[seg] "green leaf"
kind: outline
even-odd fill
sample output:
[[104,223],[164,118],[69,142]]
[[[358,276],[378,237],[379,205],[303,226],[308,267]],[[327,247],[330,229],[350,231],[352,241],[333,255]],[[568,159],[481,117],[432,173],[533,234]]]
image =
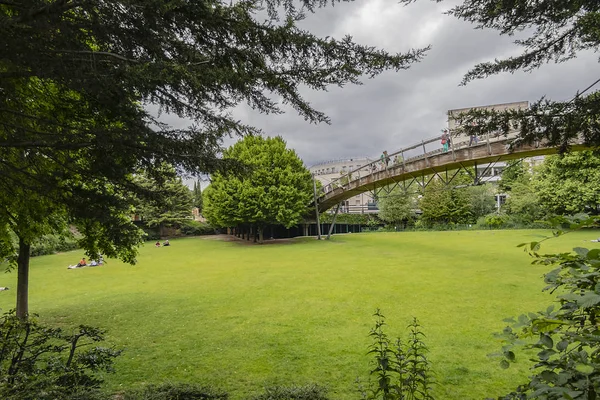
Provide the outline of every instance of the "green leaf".
[[587,254],[587,259],[590,260],[600,260],[600,249],[591,249]]
[[552,338],[549,335],[545,334],[541,334],[540,336],[540,340],[543,345],[551,349],[554,345]]
[[565,340],[560,340],[556,345],[556,349],[560,351],[565,351],[563,350],[567,349],[569,342]]
[[597,294],[593,292],[587,292],[582,296],[576,300],[579,306],[585,308],[592,307],[600,303],[600,294]]
[[514,362],[516,359],[515,353],[512,351],[506,351],[504,354],[506,358],[510,361]]
[[540,375],[546,382],[552,383],[554,384],[558,378],[558,374],[552,371],[544,370],[546,371],[542,371]]
[[510,365],[508,361],[506,360],[501,360],[499,364],[502,369],[508,369]]
[[577,247],[573,249],[574,252],[580,256],[586,258],[589,251],[587,248]]
[[551,349],[547,349],[538,353],[538,357],[543,361],[546,361],[553,355],[557,352]]

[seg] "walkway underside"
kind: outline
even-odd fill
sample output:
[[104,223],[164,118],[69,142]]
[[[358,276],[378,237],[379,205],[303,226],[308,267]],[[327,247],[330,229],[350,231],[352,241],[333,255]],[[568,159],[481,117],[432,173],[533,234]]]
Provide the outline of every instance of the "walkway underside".
[[[405,164],[390,165],[387,169],[375,172],[351,181],[343,186],[334,189],[319,198],[319,212],[322,212],[358,194],[370,191],[376,192],[378,188],[404,181],[420,178],[424,176],[444,173],[461,168],[503,161],[557,153],[558,148],[541,146],[525,145],[515,148],[508,152],[507,141],[502,140],[491,143],[482,143],[476,146],[469,147],[443,153],[438,153],[413,160],[407,160]],[[572,150],[582,150],[586,148],[580,145],[574,145]]]

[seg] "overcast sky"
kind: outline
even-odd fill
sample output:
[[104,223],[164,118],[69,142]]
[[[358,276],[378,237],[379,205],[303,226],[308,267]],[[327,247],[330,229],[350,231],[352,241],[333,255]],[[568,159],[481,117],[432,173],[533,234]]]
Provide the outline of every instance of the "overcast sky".
[[[442,13],[451,6],[451,2],[438,3],[429,1],[403,6],[394,1],[368,0],[330,6],[307,16],[300,26],[318,35],[340,38],[349,33],[359,43],[381,47],[391,52],[404,52],[412,48],[432,46],[424,60],[405,71],[384,73],[373,79],[366,79],[361,86],[332,87],[328,92],[302,92],[314,107],[326,113],[331,118],[332,124],[310,125],[289,108],[284,115],[261,115],[244,106],[234,110],[234,116],[249,124],[259,127],[269,136],[281,135],[308,166],[327,160],[359,156],[378,157],[383,150],[394,151],[418,141],[436,136],[447,123],[447,110],[451,109],[526,100],[534,101],[544,96],[554,100],[570,99],[578,90],[582,90],[598,78],[598,55],[590,52],[582,54],[576,59],[562,64],[549,64],[531,73],[504,74],[473,82],[466,86],[459,86],[462,76],[477,63],[520,53],[521,49],[512,43],[515,37],[500,37],[496,31],[475,30],[471,24]],[[187,121],[168,119],[173,126],[187,125]]]

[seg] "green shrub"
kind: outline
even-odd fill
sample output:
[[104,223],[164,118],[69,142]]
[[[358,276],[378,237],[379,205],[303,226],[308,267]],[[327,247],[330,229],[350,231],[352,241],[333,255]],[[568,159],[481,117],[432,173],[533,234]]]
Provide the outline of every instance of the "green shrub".
[[158,228],[154,227],[150,228],[144,225],[140,226],[144,231],[146,235],[145,239],[149,241],[156,241],[161,239],[160,233]]
[[74,334],[66,334],[60,329],[42,326],[32,317],[25,321],[18,320],[12,311],[3,315],[0,322],[0,398],[7,400],[59,400],[92,398],[95,394],[94,390],[103,382],[99,372],[113,372],[113,361],[121,352],[113,349],[91,345],[104,340],[104,332],[96,328],[80,325]]
[[207,235],[214,234],[214,228],[209,224],[196,221],[192,220],[188,220],[180,225],[180,230],[182,235],[188,236]]
[[266,388],[264,393],[250,398],[250,400],[328,400],[326,388],[318,385],[310,384],[311,385],[297,386],[275,386]]
[[511,214],[499,214],[493,213],[479,218],[475,226],[476,229],[547,229],[549,226],[547,222],[541,221],[532,221],[529,219],[517,214],[509,215]]
[[149,385],[141,389],[128,391],[122,394],[121,399],[124,400],[212,400],[210,399],[224,400],[228,400],[228,394],[208,387],[185,383],[166,383],[159,385]]
[[75,237],[72,235],[51,234],[43,236],[34,242],[31,247],[31,256],[36,256],[45,255],[74,250],[79,248]]

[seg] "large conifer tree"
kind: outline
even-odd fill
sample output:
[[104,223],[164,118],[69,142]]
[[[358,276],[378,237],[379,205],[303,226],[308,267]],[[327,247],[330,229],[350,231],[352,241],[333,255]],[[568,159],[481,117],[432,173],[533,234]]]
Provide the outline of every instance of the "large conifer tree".
[[[223,136],[253,133],[256,129],[232,118],[230,110],[243,102],[261,113],[276,113],[282,110],[273,95],[311,122],[327,122],[328,118],[304,100],[299,91],[299,86],[322,91],[329,86],[360,82],[361,77],[373,77],[384,71],[405,69],[424,54],[422,50],[395,54],[353,42],[351,38],[320,38],[297,27],[295,22],[303,16],[299,9],[310,11],[325,5],[324,1],[306,0],[296,3],[280,0],[227,2],[216,0],[12,0],[0,2],[0,178],[0,191],[20,196],[0,205],[0,232],[14,231],[24,246],[2,246],[4,253],[19,253],[18,267],[24,278],[29,264],[28,247],[36,231],[27,232],[28,223],[17,223],[21,205],[40,196],[48,213],[59,205],[69,221],[77,223],[86,238],[81,242],[90,255],[99,252],[133,262],[140,236],[128,217],[131,210],[130,194],[143,192],[132,178],[134,173],[144,169],[155,176],[161,173],[155,166],[167,162],[188,173],[211,172],[233,166],[218,156]],[[195,125],[185,129],[174,129],[161,123],[149,110],[150,106],[195,121]],[[27,298],[27,280],[19,283],[19,298]],[[20,318],[29,312],[26,306],[17,307]],[[265,5],[268,16],[257,15]]]

